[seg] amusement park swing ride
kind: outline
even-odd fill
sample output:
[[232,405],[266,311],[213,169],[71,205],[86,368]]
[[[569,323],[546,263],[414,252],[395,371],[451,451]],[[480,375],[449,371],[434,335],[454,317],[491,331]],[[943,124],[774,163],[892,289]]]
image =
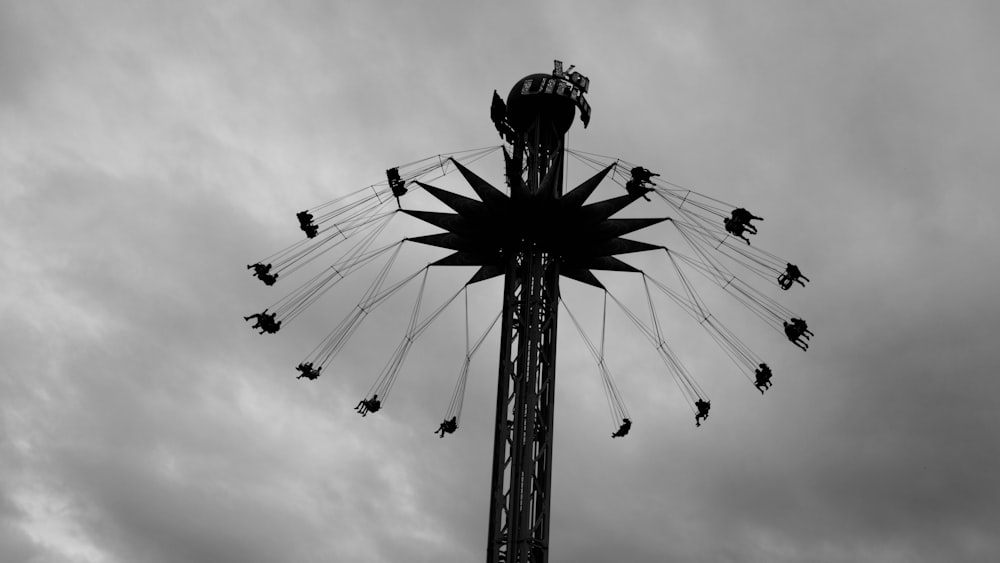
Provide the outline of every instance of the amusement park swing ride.
[[[327,265],[263,311],[244,318],[262,333],[277,333],[340,282],[369,264],[382,264],[356,305],[296,367],[298,379],[316,380],[345,347],[369,314],[409,284],[420,286],[403,338],[356,409],[363,416],[379,412],[389,397],[407,355],[417,338],[465,293],[466,304],[466,348],[457,383],[437,433],[441,438],[461,427],[462,404],[473,355],[499,324],[500,338],[487,554],[487,563],[535,563],[548,561],[557,337],[560,304],[596,361],[618,438],[627,436],[633,422],[604,358],[605,320],[598,344],[590,339],[560,293],[560,279],[567,278],[603,291],[605,319],[609,297],[654,349],[694,410],[696,426],[708,418],[712,402],[666,341],[652,297],[668,298],[707,332],[760,394],[771,386],[771,367],[712,314],[693,281],[713,283],[778,334],[805,351],[812,333],[803,319],[743,279],[756,278],[786,290],[809,281],[795,265],[750,243],[761,219],[745,209],[662,180],[653,171],[627,160],[571,150],[564,143],[578,109],[585,128],[590,120],[589,79],[556,61],[552,73],[530,75],[516,82],[505,101],[494,91],[490,116],[502,140],[502,145],[435,156],[387,169],[385,180],[297,214],[304,239],[246,268],[268,287],[296,276],[300,270],[323,258]],[[503,277],[502,309],[477,339],[468,337],[468,286],[496,277]],[[471,278],[432,312],[420,316],[430,267],[467,266],[477,267]],[[641,279],[649,312],[641,316],[599,280],[593,271],[628,272]],[[415,244],[450,250],[450,254],[398,279],[390,275],[403,246]],[[618,257],[638,253],[659,253],[677,276],[678,290]],[[389,222],[402,213],[442,231],[381,244]],[[660,223],[673,227],[685,245],[683,250],[624,237]],[[472,164],[498,152],[503,154],[504,187],[499,189],[471,169]],[[648,218],[613,217],[639,200],[661,204],[671,215]],[[430,183],[457,171],[471,190],[472,198],[436,187]],[[405,205],[415,191],[424,191],[452,212],[422,211]],[[595,173],[565,192],[567,159],[574,159]],[[589,201],[600,184],[611,185],[618,195],[599,201]]]

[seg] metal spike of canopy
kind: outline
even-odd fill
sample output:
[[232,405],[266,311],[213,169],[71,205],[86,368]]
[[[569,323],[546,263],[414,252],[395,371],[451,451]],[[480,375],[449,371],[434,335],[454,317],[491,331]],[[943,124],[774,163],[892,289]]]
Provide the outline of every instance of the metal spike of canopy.
[[603,221],[642,197],[642,193],[633,193],[594,203],[584,206],[580,209],[580,213],[582,221],[588,223],[595,223]]
[[582,268],[563,268],[560,272],[561,276],[567,277],[598,288],[601,289],[606,289],[603,285],[590,270]]
[[571,191],[560,198],[559,204],[568,208],[573,207],[580,208],[608,173],[616,166],[612,164],[582,183]]
[[422,188],[437,199],[456,212],[468,218],[480,217],[484,218],[488,218],[490,214],[488,206],[481,201],[470,198],[429,185],[419,181],[416,181]]
[[474,239],[449,232],[441,233],[409,238],[409,241],[459,251],[480,251],[486,248]]
[[431,264],[442,266],[449,265],[453,266],[494,265],[498,260],[498,256],[487,253],[480,252],[458,251]]
[[504,268],[500,265],[493,264],[482,266],[472,278],[466,283],[471,284],[481,281],[504,275]]
[[605,257],[565,260],[564,265],[571,268],[584,268],[590,270],[621,271],[624,272],[639,272],[640,270],[617,258],[610,256]]
[[470,185],[475,192],[491,211],[496,213],[507,212],[510,206],[510,199],[501,191],[494,187],[453,158],[450,158],[452,162]]

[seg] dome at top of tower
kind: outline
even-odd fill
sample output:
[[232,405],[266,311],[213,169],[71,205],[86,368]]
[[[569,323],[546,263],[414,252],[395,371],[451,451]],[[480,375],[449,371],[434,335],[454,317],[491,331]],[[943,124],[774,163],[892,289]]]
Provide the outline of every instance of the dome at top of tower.
[[516,132],[526,131],[536,119],[551,122],[559,133],[565,133],[571,127],[575,114],[576,99],[580,94],[579,90],[571,83],[560,77],[549,74],[540,73],[527,76],[515,83],[507,98],[507,121]]

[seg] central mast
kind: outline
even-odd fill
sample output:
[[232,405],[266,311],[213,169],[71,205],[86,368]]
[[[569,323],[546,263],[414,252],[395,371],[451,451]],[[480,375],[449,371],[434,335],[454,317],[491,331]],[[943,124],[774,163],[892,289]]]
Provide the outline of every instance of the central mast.
[[512,200],[531,199],[531,210],[515,220],[522,224],[519,241],[504,254],[506,263],[492,477],[487,563],[540,563],[548,560],[557,330],[559,291],[560,257],[541,245],[534,234],[560,228],[548,223],[543,210],[553,208],[563,189],[562,167],[565,133],[574,118],[574,100],[555,90],[568,85],[558,63],[553,75],[531,75],[514,86],[507,103],[507,136],[513,146],[513,154],[507,161],[507,180]]

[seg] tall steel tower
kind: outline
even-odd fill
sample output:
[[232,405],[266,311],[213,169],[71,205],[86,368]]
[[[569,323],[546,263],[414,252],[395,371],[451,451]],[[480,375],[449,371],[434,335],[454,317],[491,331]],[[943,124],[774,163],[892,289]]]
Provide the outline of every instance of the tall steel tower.
[[[536,215],[522,226],[520,239],[505,252],[505,274],[491,488],[487,563],[546,561],[549,536],[556,359],[560,258],[538,235],[538,227],[545,224],[545,217]],[[512,197],[546,208],[562,195],[562,164],[565,133],[572,121],[573,112],[566,123],[565,101],[556,98],[553,103],[525,103],[520,101],[531,95],[542,97],[558,78],[537,76],[524,79],[510,94],[508,108],[515,113],[507,119],[517,127],[512,130],[513,154],[507,173]]]
[[420,183],[429,192],[458,214],[403,210],[449,232],[410,239],[457,251],[434,265],[481,265],[472,282],[505,275],[488,539],[488,563],[538,563],[547,561],[550,520],[556,351],[560,275],[603,288],[590,269],[637,271],[612,255],[661,247],[618,237],[665,219],[608,219],[612,215],[643,196],[643,190],[588,205],[583,204],[612,167],[606,168],[570,192],[562,194],[564,139],[579,107],[584,125],[589,122],[590,108],[584,97],[590,81],[578,73],[564,72],[558,60],[553,73],[529,75],[516,83],[505,102],[495,93],[492,117],[499,131],[510,143],[513,151],[504,153],[510,198],[461,165],[454,162],[482,201],[473,200]]
[[[504,275],[504,286],[486,563],[545,563],[548,559],[553,451],[557,329],[561,276],[604,289],[591,270],[641,272],[615,256],[638,251],[664,250],[684,288],[683,293],[672,291],[642,271],[653,328],[648,330],[636,316],[624,310],[655,348],[696,410],[695,423],[707,418],[711,402],[667,347],[657,323],[649,286],[659,287],[709,333],[761,394],[771,385],[771,368],[710,313],[681,269],[695,269],[804,351],[812,334],[802,318],[735,276],[716,256],[740,264],[752,273],[772,277],[783,291],[808,280],[794,264],[751,246],[748,236],[757,233],[750,220],[761,220],[748,211],[686,189],[653,189],[652,171],[633,165],[622,196],[586,203],[603,179],[620,164],[617,160],[564,194],[565,135],[579,111],[584,127],[589,123],[588,78],[556,61],[552,73],[528,75],[514,85],[505,101],[494,91],[491,118],[503,138],[507,195],[450,157],[479,199],[466,197],[418,181],[432,167],[401,175],[399,167],[387,170],[387,188],[381,191],[372,186],[296,215],[307,239],[247,267],[268,287],[352,236],[359,241],[333,264],[263,312],[243,317],[262,333],[275,333],[345,276],[383,254],[390,257],[356,307],[296,368],[300,378],[315,380],[356,330],[367,314],[420,272],[388,288],[381,287],[404,241],[451,249],[453,253],[427,266],[479,266],[477,273],[464,285]],[[670,220],[698,258],[689,257],[663,246],[621,238],[668,218],[610,218],[650,192],[669,204],[677,218]],[[417,323],[424,278],[405,337],[357,410],[363,416],[379,410],[414,339],[443,309]],[[376,250],[368,249],[391,218],[402,212],[444,230],[440,233],[409,238]],[[437,212],[403,209],[398,203],[412,181],[454,212]],[[456,430],[470,357],[467,343],[466,362],[452,401],[458,405],[441,424],[441,436]],[[618,399],[622,425],[613,437],[625,436],[632,424]],[[395,195],[398,209],[383,213]]]

